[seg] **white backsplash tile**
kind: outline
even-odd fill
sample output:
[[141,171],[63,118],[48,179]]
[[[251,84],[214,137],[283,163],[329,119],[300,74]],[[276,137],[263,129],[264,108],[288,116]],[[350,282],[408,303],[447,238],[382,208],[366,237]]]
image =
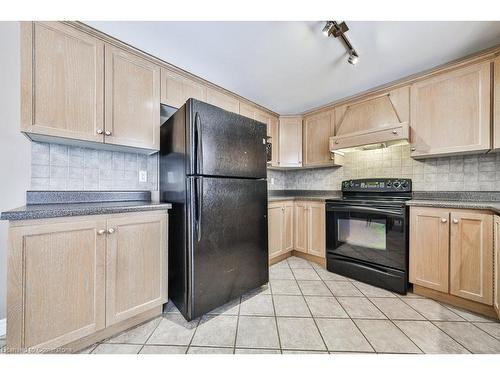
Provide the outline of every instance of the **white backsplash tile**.
[[270,190],[340,190],[340,185],[343,180],[361,178],[385,177],[404,178],[412,178],[414,191],[500,191],[500,154],[472,155],[464,155],[445,157],[436,157],[417,160],[410,158],[410,145],[399,145],[386,148],[366,151],[358,151],[345,154],[345,162],[343,167],[278,171],[269,171],[268,176],[272,175],[275,180],[275,185],[268,184]]
[[[148,156],[143,154],[105,151],[93,149],[36,142],[32,142],[31,189],[38,190],[158,190],[158,154]],[[148,181],[144,183],[138,180],[139,170],[146,170],[148,175]]]

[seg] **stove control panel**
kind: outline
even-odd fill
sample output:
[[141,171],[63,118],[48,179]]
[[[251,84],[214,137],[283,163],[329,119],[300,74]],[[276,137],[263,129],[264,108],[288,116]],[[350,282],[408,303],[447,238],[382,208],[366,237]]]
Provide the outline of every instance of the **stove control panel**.
[[360,192],[364,191],[377,192],[411,192],[411,179],[399,179],[395,178],[381,179],[374,178],[372,179],[363,179],[347,180],[342,182],[342,192]]

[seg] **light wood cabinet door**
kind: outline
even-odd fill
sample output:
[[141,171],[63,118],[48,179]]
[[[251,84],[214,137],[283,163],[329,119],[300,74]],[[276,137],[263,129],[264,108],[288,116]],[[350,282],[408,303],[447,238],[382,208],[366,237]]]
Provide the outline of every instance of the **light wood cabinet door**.
[[302,117],[280,117],[279,122],[279,167],[302,167]]
[[485,152],[490,149],[490,108],[491,92],[490,62],[484,62],[440,74],[413,84],[411,88],[411,127],[410,138],[412,150],[411,157],[417,157],[463,153],[474,153]]
[[272,155],[271,166],[279,166],[279,119],[276,117],[272,117],[271,120],[270,124],[268,128],[268,133],[266,134],[270,137],[270,141],[272,145]]
[[454,295],[485,304],[492,305],[493,299],[493,219],[493,215],[488,213],[479,213],[476,211],[464,211],[454,210],[451,212],[450,255],[450,293]]
[[105,143],[116,144],[155,150],[159,150],[160,112],[160,67],[131,53],[110,45],[106,45],[106,75],[105,84],[106,100],[105,123]]
[[161,70],[161,102],[168,105],[179,109],[189,98],[197,99],[202,101],[206,101],[207,95],[207,88],[203,85],[199,83],[163,68]]
[[493,101],[494,99],[493,108],[493,148],[496,150],[500,149],[500,57],[497,57],[494,61],[493,94]]
[[105,251],[106,241],[105,236],[98,231],[106,228],[106,221],[97,219],[89,219],[57,223],[43,224],[11,228],[10,233],[11,246],[9,252],[7,312],[7,346],[13,348],[25,348],[54,349],[93,333],[105,327]]
[[284,229],[284,206],[279,202],[271,202],[268,206],[268,250],[270,259],[279,255],[283,252],[284,247],[283,242],[285,234]]
[[307,252],[312,255],[324,258],[326,257],[326,221],[325,204],[321,202],[308,202],[307,213],[308,218],[307,221]]
[[104,42],[58,22],[21,22],[21,131],[43,135],[91,141],[103,142],[104,116]]
[[303,140],[304,166],[324,166],[333,165],[333,161],[329,149],[329,138],[334,135],[334,111],[328,111],[308,117],[305,117],[303,121]]
[[223,92],[214,89],[209,87],[207,90],[207,103],[211,104],[231,112],[239,113],[240,105],[239,100]]
[[108,325],[124,320],[167,302],[167,293],[168,289],[167,280],[167,216],[163,214],[138,214],[108,220],[106,279],[106,321]]
[[427,207],[411,207],[410,212],[410,223],[409,278],[411,283],[443,292],[448,293],[449,288],[449,211],[446,209]]
[[287,201],[283,204],[284,212],[284,230],[283,251],[288,252],[293,250],[294,240],[293,234],[294,226],[294,220],[293,216],[294,212],[294,201]]
[[294,204],[294,250],[306,253],[308,246],[308,206],[307,202],[303,201],[295,201]]
[[500,216],[495,215],[494,222],[494,279],[494,307],[499,318],[500,318]]

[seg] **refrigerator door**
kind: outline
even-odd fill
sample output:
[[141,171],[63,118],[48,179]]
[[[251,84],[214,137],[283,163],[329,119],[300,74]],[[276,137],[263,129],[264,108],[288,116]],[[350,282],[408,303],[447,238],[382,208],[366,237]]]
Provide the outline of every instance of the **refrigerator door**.
[[191,305],[185,317],[190,320],[202,315],[268,282],[267,184],[266,180],[259,180],[203,177],[189,177],[188,183],[191,200],[190,205],[192,221],[189,257],[190,261],[189,281],[190,289],[188,298]]
[[194,99],[189,99],[186,105],[189,125],[189,133],[186,138],[190,141],[189,153],[190,151],[189,175],[217,176],[248,178],[266,178],[266,144],[267,130],[265,124]]

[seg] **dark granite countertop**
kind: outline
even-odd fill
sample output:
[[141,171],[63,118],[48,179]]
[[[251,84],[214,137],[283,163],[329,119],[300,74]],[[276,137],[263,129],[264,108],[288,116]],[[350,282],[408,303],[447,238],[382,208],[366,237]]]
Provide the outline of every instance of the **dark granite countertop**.
[[419,199],[418,199],[411,199],[405,203],[409,206],[434,207],[439,208],[446,208],[467,209],[488,210],[493,211],[496,213],[500,213],[500,202],[492,201],[468,201],[446,200]]
[[23,206],[18,208],[1,213],[0,219],[5,220],[23,220],[47,218],[75,216],[108,214],[145,211],[160,210],[166,210],[172,207],[170,203],[160,203],[148,201],[128,201],[124,202],[103,202],[81,203],[75,203],[67,204],[63,203],[51,204],[35,204]]
[[76,216],[109,214],[159,210],[166,210],[171,208],[171,204],[155,202],[151,201],[151,194],[149,191],[141,192],[110,192],[106,191],[102,192],[87,192],[77,191],[73,192],[35,191],[27,191],[27,205],[7,211],[1,213],[0,220],[24,220],[48,218]]
[[268,190],[268,202],[291,200],[305,200],[324,201],[328,199],[333,199],[341,197],[341,191],[329,190]]

